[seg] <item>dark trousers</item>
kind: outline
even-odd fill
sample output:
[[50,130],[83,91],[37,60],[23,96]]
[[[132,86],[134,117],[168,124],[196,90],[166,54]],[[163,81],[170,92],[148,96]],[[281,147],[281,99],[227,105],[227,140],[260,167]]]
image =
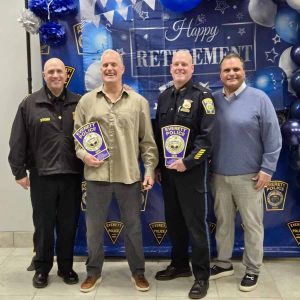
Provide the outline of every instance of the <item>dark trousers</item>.
[[168,232],[172,246],[171,261],[171,265],[178,268],[185,268],[189,267],[189,244],[191,244],[191,260],[193,272],[196,279],[208,280],[210,273],[210,265],[209,232],[206,219],[207,213],[206,169],[202,166],[196,166],[190,170],[182,173],[164,168],[162,171],[162,188],[164,197],[165,211],[165,215]]
[[145,264],[142,237],[142,233],[140,217],[141,201],[140,182],[130,184],[87,181],[86,214],[87,236],[88,251],[89,255],[87,265],[87,270],[88,276],[101,276],[104,259],[103,242],[104,228],[107,217],[109,207],[113,194],[116,197],[120,211],[121,219],[124,224],[124,238],[126,255],[132,275],[140,274],[144,274],[145,268]]
[[[33,211],[33,220],[35,232],[34,235],[34,248],[36,252],[36,256],[34,260],[35,271],[48,274],[53,265],[54,245],[56,250],[58,269],[64,272],[72,269],[73,261],[73,250],[80,209],[81,193],[81,175],[75,174],[61,174],[45,176],[40,176],[34,170],[30,174],[30,185],[31,199]],[[56,234],[56,243],[55,240],[55,232]]]

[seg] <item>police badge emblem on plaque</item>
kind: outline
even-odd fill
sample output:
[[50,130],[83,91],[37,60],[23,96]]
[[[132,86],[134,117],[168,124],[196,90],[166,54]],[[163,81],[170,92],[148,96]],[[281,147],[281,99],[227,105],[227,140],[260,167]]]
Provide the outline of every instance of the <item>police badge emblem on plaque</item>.
[[73,135],[75,139],[76,139],[83,149],[84,149],[90,154],[97,158],[99,160],[104,160],[110,156],[105,142],[103,136],[100,126],[98,122],[90,122],[80,127]]
[[162,128],[162,136],[164,153],[165,161],[165,166],[168,166],[178,159],[180,159],[184,158],[185,153],[188,140],[190,131],[190,129],[186,127],[179,125],[169,125]]
[[272,180],[264,190],[264,196],[266,211],[273,211],[284,210],[287,191],[288,189],[288,183],[278,180]]

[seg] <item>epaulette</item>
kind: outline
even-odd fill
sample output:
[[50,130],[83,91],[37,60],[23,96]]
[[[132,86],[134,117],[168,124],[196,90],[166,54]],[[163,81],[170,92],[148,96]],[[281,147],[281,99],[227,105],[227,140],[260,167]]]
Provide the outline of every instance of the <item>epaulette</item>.
[[194,82],[193,87],[201,91],[205,97],[206,95],[210,97],[211,97],[212,93],[208,88],[204,87],[199,83],[195,83]]
[[162,93],[163,92],[166,90],[167,90],[173,87],[174,86],[174,82],[172,81],[170,81],[165,84],[159,87],[159,91]]

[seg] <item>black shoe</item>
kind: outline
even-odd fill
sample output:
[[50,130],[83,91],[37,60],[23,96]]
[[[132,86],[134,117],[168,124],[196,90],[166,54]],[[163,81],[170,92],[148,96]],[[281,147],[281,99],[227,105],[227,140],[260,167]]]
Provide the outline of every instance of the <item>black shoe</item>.
[[180,277],[187,277],[192,276],[192,272],[191,272],[190,268],[176,268],[172,266],[168,266],[165,270],[160,271],[156,273],[155,278],[157,280],[165,281],[174,279]]
[[48,284],[48,274],[36,272],[32,280],[33,284],[34,287],[37,288],[43,288],[47,286]]
[[78,277],[77,273],[72,270],[67,272],[65,272],[58,270],[57,275],[62,278],[63,278],[63,281],[67,284],[74,284],[78,283],[79,280]]
[[251,274],[247,274],[247,272],[241,282],[239,289],[242,291],[247,292],[254,291],[252,290],[256,289],[258,280],[258,275]]
[[216,265],[214,265],[214,266],[210,268],[210,280],[213,279],[217,279],[223,277],[230,276],[234,274],[234,271],[232,266],[228,268],[223,268]]
[[194,299],[200,299],[206,296],[209,286],[209,281],[207,280],[195,280],[195,281],[189,293],[189,298]]

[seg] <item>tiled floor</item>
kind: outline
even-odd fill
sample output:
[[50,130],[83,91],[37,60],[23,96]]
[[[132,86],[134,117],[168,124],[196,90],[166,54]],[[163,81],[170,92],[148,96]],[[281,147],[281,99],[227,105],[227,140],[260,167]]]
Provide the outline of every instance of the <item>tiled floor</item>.
[[[146,265],[146,275],[150,282],[152,289],[148,292],[143,293],[135,290],[130,280],[129,269],[126,260],[110,260],[105,262],[103,273],[103,280],[96,290],[88,294],[84,294],[79,291],[79,284],[71,286],[64,284],[62,280],[56,276],[57,268],[55,264],[50,274],[48,287],[41,289],[35,289],[32,285],[32,280],[33,272],[26,271],[26,268],[30,262],[32,255],[32,248],[0,248],[0,300],[77,300],[81,299],[88,300],[137,300],[141,299],[150,300],[173,300],[188,299],[187,294],[193,282],[193,278],[180,278],[167,282],[159,282],[154,279],[155,273],[167,265],[169,261],[163,260],[147,260]],[[296,299],[300,300],[300,258],[296,259],[279,259],[265,260],[260,277],[259,287],[254,291],[247,293],[241,292],[237,289],[244,272],[243,268],[239,261],[234,262],[235,275],[210,282],[210,288],[206,299],[255,299],[268,300],[283,299],[287,300]],[[77,258],[73,268],[78,272],[81,282],[85,277],[85,267],[83,259]]]

